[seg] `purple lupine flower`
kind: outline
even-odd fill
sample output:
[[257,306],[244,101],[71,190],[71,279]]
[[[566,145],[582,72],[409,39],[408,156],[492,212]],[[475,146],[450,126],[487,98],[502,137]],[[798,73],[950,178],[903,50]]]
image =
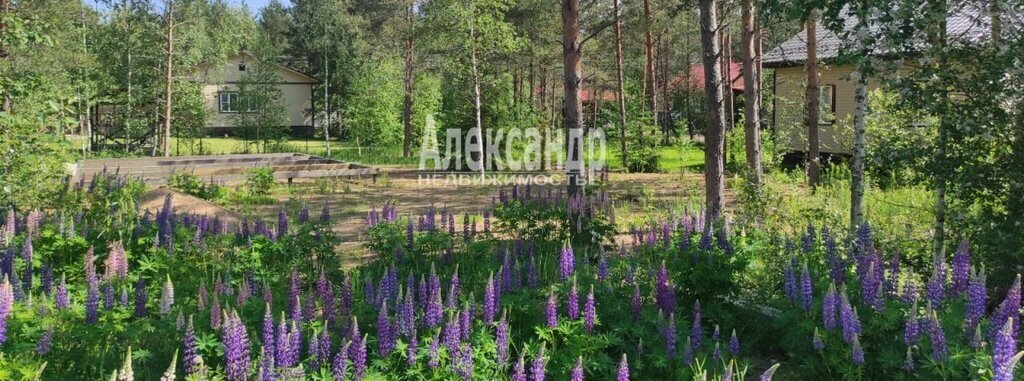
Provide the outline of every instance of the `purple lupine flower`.
[[383,301],[380,309],[378,312],[377,328],[378,346],[378,355],[385,358],[394,350],[393,342],[392,338],[391,325],[389,321],[387,305],[387,301]]
[[0,286],[0,347],[7,341],[7,320],[12,310],[14,299],[13,288],[7,276],[4,274],[3,282]]
[[630,381],[630,373],[626,354],[623,354],[618,366],[617,371],[616,381]]
[[405,292],[405,296],[400,308],[398,316],[399,324],[399,333],[406,336],[407,338],[412,337],[415,329],[415,303],[412,289],[407,289]]
[[46,295],[50,296],[52,291],[53,275],[53,268],[51,264],[47,263],[42,266],[41,273],[41,288],[42,292]]
[[913,371],[915,367],[915,363],[912,354],[912,347],[907,347],[905,358],[902,368],[906,371],[909,372]]
[[759,377],[759,381],[772,381],[773,378],[775,373],[780,366],[781,364],[777,363],[772,366],[763,372]]
[[525,366],[525,359],[524,357],[525,353],[521,353],[519,358],[513,369],[511,377],[512,381],[527,381],[527,376]]
[[577,361],[570,373],[570,381],[584,381],[584,371],[583,367],[582,356],[579,356]]
[[784,291],[786,299],[792,302],[795,302],[799,300],[797,281],[795,271],[793,268],[793,262],[796,260],[792,258],[787,262],[787,266],[784,270]]
[[994,337],[995,333],[1003,326],[1007,320],[1013,318],[1013,336],[1016,337],[1019,331],[1019,313],[1021,305],[1021,277],[1018,273],[1014,282],[1008,290],[1006,296],[1003,301],[995,312],[990,322],[990,336]]
[[699,298],[695,303],[694,308],[692,325],[690,338],[692,338],[693,344],[693,348],[700,348],[702,343],[701,313]]
[[557,302],[557,298],[553,292],[549,292],[549,295],[545,304],[545,315],[548,328],[554,328],[558,326]]
[[915,344],[918,340],[920,326],[917,317],[917,306],[915,302],[913,307],[907,312],[904,329],[903,340],[905,344],[909,346]]
[[814,300],[813,299],[813,294],[812,283],[809,271],[806,262],[803,265],[801,272],[801,296],[802,306],[805,312],[810,312],[813,307]]
[[501,318],[496,326],[496,351],[498,367],[503,369],[507,364],[508,359],[509,339],[508,325],[507,321],[506,312],[503,310]]
[[496,292],[493,278],[493,271],[489,276],[485,285],[483,307],[483,319],[486,324],[490,324],[493,323],[496,311]]
[[825,345],[821,337],[817,328],[816,326],[812,340],[812,345],[813,349],[820,351],[820,350],[824,349]]
[[835,284],[830,283],[830,286],[823,299],[822,307],[823,319],[823,327],[827,330],[832,330],[836,328],[836,311],[838,300],[836,293]]
[[606,281],[608,277],[609,273],[609,267],[605,254],[601,254],[599,258],[598,265],[598,280],[602,282]]
[[641,311],[642,305],[642,298],[639,287],[638,283],[634,283],[634,290],[631,299],[631,311],[633,319],[635,320],[639,319]]
[[718,324],[715,324],[713,332],[711,337],[712,341],[719,342],[721,337],[720,332],[720,328]]
[[174,289],[173,284],[168,274],[164,285],[162,289],[159,311],[160,315],[167,316],[171,311],[174,301]]
[[457,348],[460,341],[460,321],[459,316],[462,311],[456,311],[453,313],[449,313],[443,332],[442,344],[447,348],[449,352],[454,352]]
[[563,282],[567,280],[574,274],[575,256],[572,247],[567,240],[563,245],[563,247],[560,253],[559,270],[560,278]]
[[32,240],[32,236],[27,236],[24,242],[22,252],[22,258],[25,265],[22,277],[22,289],[27,293],[32,290],[33,268],[33,253],[34,253]]
[[714,362],[718,362],[722,361],[722,357],[720,347],[720,343],[716,339],[714,348],[712,354],[712,359]]
[[984,267],[977,269],[971,275],[967,288],[967,303],[965,317],[965,333],[969,333],[977,327],[985,313],[987,295],[987,291],[985,285],[986,281],[986,277],[984,273]]
[[728,347],[729,351],[734,357],[739,355],[740,345],[735,329],[733,329],[728,343]]
[[358,342],[357,340],[352,356],[351,354],[353,365],[353,378],[358,381],[361,381],[365,375],[367,364],[367,353],[366,349],[367,345],[367,337],[365,334]]
[[938,318],[936,313],[934,311],[931,316],[931,322],[929,325],[929,338],[931,342],[932,355],[932,359],[937,362],[944,361],[947,357],[947,346],[944,331]]
[[262,347],[268,350],[272,357],[275,352],[276,353],[275,349],[274,325],[273,318],[269,304],[265,304],[265,312],[263,320],[261,341]]
[[545,358],[545,343],[542,343],[538,353],[536,355],[531,365],[530,370],[531,381],[544,381],[546,373],[546,367],[547,361]]
[[433,369],[439,366],[439,355],[440,335],[440,331],[433,337],[428,349],[428,366]]
[[969,279],[969,264],[970,260],[969,247],[967,240],[962,240],[952,258],[952,279],[953,283],[951,293],[957,296],[967,290]]
[[683,356],[683,361],[684,365],[693,365],[694,361],[694,356],[693,351],[692,340],[688,335],[686,343],[684,347]]
[[[262,381],[274,381],[277,377],[274,367],[275,360],[274,357],[274,351],[269,350],[265,347],[261,347],[260,352],[259,361],[258,359],[259,367],[257,373],[257,380]],[[168,381],[174,380],[173,375]]]
[[669,314],[667,325],[661,330],[665,341],[667,357],[672,358],[675,356],[677,347],[677,332],[674,311]]
[[993,355],[992,359],[994,375],[992,381],[1009,381],[1013,380],[1014,369],[1017,359],[1014,358],[1017,350],[1016,338],[1013,334],[1013,325],[1016,318],[1009,318],[1003,326],[997,330],[993,346]]
[[527,270],[527,283],[530,288],[536,288],[538,283],[537,272],[537,267],[535,257],[531,255]]
[[301,283],[298,271],[293,267],[290,273],[290,287],[289,292],[288,311],[295,311],[299,309],[299,298],[301,291]]
[[210,320],[211,328],[215,330],[219,329],[221,325],[221,318],[222,312],[221,308],[218,294],[214,292],[213,301],[210,311]]
[[933,269],[933,273],[927,284],[927,296],[928,300],[932,305],[936,306],[940,305],[944,298],[945,294],[945,272],[941,270],[942,264],[937,262],[935,268]]
[[135,304],[134,315],[138,318],[144,318],[147,312],[146,307],[148,300],[148,295],[144,278],[140,274],[135,284],[134,292],[135,296]]
[[183,363],[184,371],[186,376],[193,374],[198,370],[199,362],[197,340],[193,324],[193,316],[189,314],[189,316],[182,342]]
[[863,364],[865,361],[863,348],[862,348],[857,335],[853,336],[852,340],[851,359],[853,363],[858,365]]
[[69,305],[67,285],[66,284],[66,278],[63,273],[61,279],[57,287],[55,299],[56,308],[62,310],[67,309]]
[[471,337],[471,326],[473,315],[473,310],[471,305],[467,304],[461,311],[462,312],[458,315],[459,321],[459,331],[460,333],[459,338],[460,342],[465,341],[469,341]]
[[411,333],[408,337],[407,349],[407,365],[411,366],[415,364],[417,360],[418,354],[418,338],[416,334],[415,327],[413,327]]
[[285,320],[284,313],[282,312],[277,328],[277,333],[275,345],[275,358],[277,366],[283,368],[292,366],[292,357],[290,339],[288,335],[288,326]]
[[591,284],[584,306],[583,315],[585,332],[592,333],[594,329],[596,321],[596,311],[595,298],[593,284]]
[[567,305],[566,307],[568,319],[574,320],[579,318],[579,294],[576,280],[574,275],[572,284],[566,301]]
[[840,295],[839,312],[839,316],[840,326],[842,330],[842,335],[844,342],[849,344],[858,333],[859,320],[858,319],[855,311],[850,304],[844,290]]
[[39,356],[44,356],[49,353],[52,344],[53,334],[53,327],[49,327],[40,337],[37,342],[34,352]]
[[288,234],[288,217],[283,208],[279,209],[277,230],[276,234],[275,239],[280,239],[284,237]]
[[[112,283],[108,282],[103,285],[103,306],[105,310],[110,310],[114,308],[116,303],[114,287],[113,287]],[[201,310],[204,307],[200,307]]]
[[661,266],[656,276],[656,300],[659,310],[663,312],[672,312],[675,308],[675,293],[670,281],[667,269],[664,261],[663,260]]
[[224,349],[226,365],[226,379],[230,381],[248,379],[250,363],[249,342],[248,335],[244,325],[236,312],[229,313],[225,312],[225,324],[222,330],[222,341]]
[[428,284],[428,296],[424,320],[428,328],[433,328],[438,326],[443,318],[441,293],[440,288],[440,282],[434,266],[432,263]]
[[352,342],[348,340],[343,340],[343,342],[338,353],[335,356],[332,363],[332,376],[337,380],[344,380],[346,375],[348,359],[349,349]]
[[891,258],[889,268],[889,275],[886,282],[886,292],[889,297],[895,297],[898,292],[898,285],[901,272],[900,257],[898,253],[894,253]]

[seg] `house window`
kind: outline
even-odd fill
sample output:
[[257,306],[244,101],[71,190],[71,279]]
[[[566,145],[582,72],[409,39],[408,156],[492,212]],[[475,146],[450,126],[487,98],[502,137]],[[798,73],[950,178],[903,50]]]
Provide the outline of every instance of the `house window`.
[[222,113],[232,113],[239,112],[240,105],[239,100],[239,94],[236,92],[220,92],[219,95],[219,111]]
[[833,124],[835,121],[835,85],[823,85],[819,87],[819,124]]

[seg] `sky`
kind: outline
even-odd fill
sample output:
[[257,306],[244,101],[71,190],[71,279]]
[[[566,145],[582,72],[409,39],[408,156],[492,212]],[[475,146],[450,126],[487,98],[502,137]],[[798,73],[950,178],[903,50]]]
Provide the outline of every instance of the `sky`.
[[[228,0],[228,3],[235,5],[240,5],[244,3],[254,14],[258,14],[258,11],[264,7],[267,4],[271,2],[271,0]],[[291,4],[289,0],[278,0],[287,7]]]

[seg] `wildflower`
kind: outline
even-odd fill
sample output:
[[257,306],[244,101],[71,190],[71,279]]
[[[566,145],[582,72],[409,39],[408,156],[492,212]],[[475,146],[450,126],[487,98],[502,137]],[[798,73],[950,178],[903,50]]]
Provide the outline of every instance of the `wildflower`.
[[387,301],[384,301],[378,313],[377,327],[378,347],[378,354],[382,357],[386,357],[391,353],[394,348],[392,338],[391,325],[389,321],[387,305]]
[[352,342],[345,339],[339,351],[335,356],[332,363],[332,376],[337,380],[344,380],[346,374],[348,358],[349,349]]
[[735,329],[733,329],[728,345],[728,349],[733,356],[738,356],[740,349],[740,344],[737,337]]
[[432,339],[431,343],[428,349],[428,366],[431,368],[436,368],[439,364],[439,353],[440,335],[439,331]]
[[931,342],[932,356],[932,360],[939,362],[945,360],[947,356],[947,349],[945,335],[941,323],[938,319],[937,315],[934,311],[931,316],[931,323],[929,329],[929,338]]
[[971,332],[978,326],[985,313],[985,308],[987,296],[987,291],[985,286],[986,280],[984,272],[984,266],[979,271],[977,268],[970,278],[966,287],[967,295],[967,303],[965,317],[965,332]]
[[496,296],[495,287],[493,279],[493,271],[488,277],[484,292],[483,319],[486,324],[490,324],[494,321],[496,305]]
[[63,273],[55,295],[55,300],[56,308],[62,310],[67,309],[69,305],[67,285],[66,284],[66,278]]
[[693,348],[700,348],[702,339],[701,316],[701,312],[700,307],[699,300],[697,300],[694,306],[693,319],[691,333],[690,337],[692,338],[693,342]]
[[1021,304],[1021,277],[1019,273],[1008,291],[1004,300],[995,312],[991,320],[990,331],[993,337],[1006,321],[1013,318],[1013,337],[1017,336],[1019,324],[1018,317]]
[[683,363],[686,365],[693,365],[694,361],[693,347],[691,338],[687,337],[686,343],[684,347],[683,358]]
[[816,350],[820,350],[824,349],[825,345],[819,333],[819,331],[816,326],[812,340],[812,347]]
[[109,245],[109,254],[105,261],[105,272],[103,280],[119,279],[123,279],[127,278],[128,272],[128,264],[125,249],[123,245],[120,241],[115,241]]
[[799,298],[797,288],[797,280],[795,271],[793,268],[794,258],[790,258],[784,271],[784,291],[786,299],[792,302],[796,302]]
[[570,381],[584,381],[584,372],[582,360],[582,356],[579,356],[577,361],[570,373]]
[[174,291],[173,284],[170,278],[168,274],[162,291],[159,311],[162,316],[168,315],[171,311],[172,306],[174,302]]
[[810,312],[813,306],[813,295],[812,282],[806,262],[803,265],[801,273],[801,300],[804,311]]
[[411,366],[415,364],[418,356],[418,339],[415,331],[415,327],[413,327],[411,333],[408,337],[407,350],[407,365]]
[[557,304],[557,298],[553,292],[549,292],[549,296],[545,305],[545,313],[547,325],[549,328],[553,328],[557,327],[558,323]]
[[617,373],[616,381],[629,381],[630,377],[629,367],[628,365],[627,358],[626,354],[623,354],[618,366]]
[[575,276],[573,276],[573,280],[571,288],[569,293],[567,297],[567,313],[568,317],[572,320],[579,318],[579,295]]
[[356,343],[354,352],[351,356],[353,361],[354,379],[361,381],[365,375],[367,363],[366,351],[367,339],[366,335],[365,335]]
[[521,353],[519,358],[513,369],[512,375],[511,377],[512,381],[527,381],[527,377],[525,367],[525,362],[524,353]]
[[908,346],[906,352],[905,359],[903,365],[903,369],[908,372],[912,371],[915,367],[915,363],[912,356],[912,347]]
[[640,292],[638,283],[634,283],[634,291],[631,298],[631,310],[633,319],[635,320],[639,319],[641,311],[642,303],[642,297]]
[[834,283],[830,283],[829,288],[824,297],[822,305],[823,321],[823,325],[826,330],[832,330],[836,328],[836,311],[838,300]]
[[146,284],[144,280],[140,274],[135,284],[135,317],[140,318],[144,318],[147,312],[146,309],[146,304],[148,300],[148,294],[146,290]]
[[584,330],[588,333],[593,332],[595,325],[596,315],[596,311],[594,289],[593,285],[591,285],[584,306],[583,314],[584,322]]
[[859,321],[855,311],[851,306],[844,290],[840,295],[839,311],[840,325],[844,342],[851,343],[852,339],[859,333]]
[[175,351],[170,364],[168,368],[161,377],[159,381],[172,381],[176,380],[176,365],[178,352]]
[[547,361],[545,358],[545,345],[547,344],[542,343],[540,348],[531,365],[530,372],[532,381],[544,381],[545,377],[546,367]]
[[992,359],[994,375],[992,380],[997,381],[1009,381],[1013,379],[1013,370],[1019,357],[1015,355],[1017,348],[1016,338],[1013,334],[1013,328],[1014,318],[1009,318],[1003,326],[997,330],[993,346],[993,355]]
[[509,337],[507,318],[506,311],[503,311],[500,319],[496,327],[496,349],[498,368],[504,368],[508,361]]
[[443,318],[442,314],[440,282],[433,264],[431,264],[431,269],[429,278],[428,289],[429,293],[426,307],[425,318],[425,323],[428,328],[432,328],[438,326]]
[[857,335],[854,335],[852,342],[851,359],[854,364],[862,364],[865,362],[863,349],[862,348]]
[[575,258],[573,250],[567,240],[564,244],[560,254],[559,271],[560,269],[560,279],[564,281],[568,280],[574,273]]
[[953,256],[952,263],[952,279],[953,283],[951,291],[954,295],[958,295],[967,290],[969,279],[969,265],[970,259],[969,246],[967,240],[962,240]]
[[44,356],[50,351],[53,337],[53,327],[49,327],[42,335],[37,342],[35,349],[35,353],[39,356]]

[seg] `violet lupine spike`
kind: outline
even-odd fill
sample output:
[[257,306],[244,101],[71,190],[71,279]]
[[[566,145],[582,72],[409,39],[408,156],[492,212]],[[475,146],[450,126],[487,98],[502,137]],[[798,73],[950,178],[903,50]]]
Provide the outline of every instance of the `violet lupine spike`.
[[634,290],[631,299],[631,311],[633,319],[635,320],[639,319],[641,311],[642,305],[642,296],[640,292],[638,283],[634,283]]
[[391,326],[388,315],[387,301],[383,301],[380,310],[378,311],[377,330],[378,355],[383,358],[385,358],[395,349],[392,345],[392,337]]
[[700,348],[702,343],[701,311],[699,300],[695,302],[694,308],[692,325],[690,337],[692,340],[693,348]]
[[428,328],[433,328],[438,326],[443,318],[442,301],[440,286],[440,282],[434,266],[432,263],[428,283],[428,297],[425,314],[425,323]]
[[608,263],[604,254],[599,257],[598,266],[598,281],[603,282],[607,280],[609,274],[609,270]]
[[905,321],[903,339],[904,344],[909,346],[917,343],[920,329],[919,323],[917,317],[917,306],[915,302],[913,307],[908,312]]
[[547,361],[545,357],[546,345],[545,343],[542,343],[540,348],[533,361],[530,368],[530,375],[531,381],[544,381],[546,374],[546,369]]
[[324,223],[330,222],[330,209],[329,202],[325,202],[322,208],[320,217],[320,221]]
[[558,326],[557,302],[557,298],[554,292],[549,292],[547,300],[545,304],[545,315],[547,327],[554,328]]
[[146,289],[146,284],[144,278],[140,275],[136,281],[134,291],[135,297],[134,314],[136,318],[142,318],[146,316],[147,312],[146,305],[148,301],[148,293]]
[[836,293],[835,284],[830,283],[830,286],[823,299],[822,307],[823,321],[823,327],[827,330],[832,330],[836,328],[836,314],[838,301],[838,297]]
[[23,270],[22,279],[22,286],[21,286],[25,293],[30,293],[32,289],[33,271],[33,256],[34,250],[31,236],[27,236],[24,242],[22,252],[22,258],[25,265]]
[[797,279],[795,271],[793,268],[794,259],[790,258],[784,271],[784,292],[786,299],[792,302],[795,302],[799,300],[798,292]]
[[183,347],[182,351],[183,355],[183,364],[184,370],[186,377],[197,372],[199,363],[197,341],[193,323],[193,316],[189,315],[188,321],[182,343]]
[[509,329],[507,319],[507,313],[503,310],[501,318],[496,326],[496,349],[497,363],[499,368],[504,369],[508,362],[509,348]]
[[261,341],[262,347],[268,349],[271,353],[275,353],[275,335],[273,317],[271,312],[270,305],[266,303],[265,308],[265,312],[262,325],[262,332]]
[[6,275],[4,275],[3,282],[0,286],[0,347],[7,341],[7,321],[13,307],[14,299],[13,287],[10,281]]
[[985,313],[986,304],[987,302],[986,277],[984,273],[984,266],[980,269],[975,269],[974,273],[970,276],[966,290],[967,296],[967,302],[965,314],[965,333],[970,333],[978,326]]
[[812,348],[819,351],[824,349],[825,345],[820,335],[819,331],[817,327],[815,327],[815,330],[812,339]]
[[1003,326],[997,330],[993,346],[992,366],[994,375],[992,381],[1013,381],[1014,368],[1019,357],[1015,358],[1017,347],[1016,339],[1013,333],[1013,325],[1016,319],[1010,317]]
[[939,306],[945,297],[945,281],[944,276],[945,272],[939,269],[940,265],[938,265],[933,269],[933,273],[927,284],[927,297],[929,302],[935,306]]
[[62,310],[67,309],[69,305],[67,285],[66,284],[66,278],[64,274],[62,274],[55,296],[55,305],[57,309]]
[[575,320],[579,318],[580,309],[579,308],[579,294],[576,279],[573,275],[573,282],[566,300],[566,305],[567,315],[570,320]]
[[931,342],[932,356],[932,360],[939,362],[944,361],[947,357],[947,345],[944,331],[941,325],[941,321],[938,319],[937,315],[934,311],[931,316],[931,324],[929,324],[929,338]]
[[161,298],[160,302],[159,311],[160,315],[165,316],[169,315],[171,313],[171,309],[174,303],[174,289],[173,284],[168,273],[165,283],[161,292]]
[[583,312],[584,328],[585,332],[592,333],[596,323],[596,307],[593,283],[591,285],[584,306]]
[[527,283],[530,288],[536,288],[538,284],[538,277],[536,261],[535,256],[531,255],[527,270]]
[[849,302],[844,289],[844,291],[840,293],[839,314],[839,320],[842,331],[842,337],[844,342],[850,344],[857,333],[857,317]]
[[412,333],[408,337],[408,341],[406,349],[407,365],[412,366],[416,363],[418,356],[418,338],[416,334],[415,327],[412,327]]
[[630,381],[630,373],[626,354],[623,354],[618,366],[617,370],[616,381]]
[[575,364],[570,373],[570,381],[584,381],[584,371],[582,359],[582,356],[579,356]]
[[441,340],[440,333],[439,331],[438,333],[434,335],[428,348],[428,366],[433,369],[438,367],[440,363],[439,356],[439,348]]
[[52,264],[46,263],[42,266],[41,273],[41,289],[43,293],[48,296],[51,295],[52,290],[53,278],[54,277]]
[[575,257],[572,247],[567,240],[563,245],[563,247],[560,253],[559,268],[560,279],[564,281],[568,280],[574,273]]
[[525,353],[521,353],[521,354],[517,362],[513,368],[511,379],[513,381],[527,381],[527,376],[525,366]]
[[802,306],[805,312],[809,312],[812,310],[814,301],[813,298],[813,289],[812,282],[806,261],[803,265],[801,272],[801,298]]
[[483,307],[483,319],[485,324],[489,324],[493,323],[496,311],[496,298],[493,271],[489,276],[485,285]]
[[53,337],[53,327],[49,327],[49,328],[45,330],[38,340],[34,351],[37,356],[44,356],[48,354],[51,348]]
[[909,372],[913,371],[915,367],[915,363],[912,354],[912,347],[907,347],[906,353],[904,361],[902,368],[906,371]]
[[677,332],[674,312],[670,312],[667,323],[662,333],[665,341],[667,357],[674,358],[677,350]]
[[288,234],[288,217],[283,208],[280,208],[278,215],[278,222],[276,234],[274,239],[280,239],[284,237]]
[[954,295],[959,295],[968,289],[970,261],[969,246],[967,240],[962,240],[953,256],[952,263],[952,280],[953,282],[951,292]]
[[863,348],[861,346],[858,336],[854,335],[852,339],[851,360],[854,364],[861,365],[859,364],[864,364],[865,361]]
[[990,323],[990,337],[994,337],[997,332],[1008,319],[1013,318],[1013,336],[1016,337],[1019,332],[1019,312],[1021,305],[1021,275],[1017,274],[1014,282],[1008,290],[1004,299],[995,312]]
[[740,345],[735,329],[733,329],[728,343],[728,347],[729,351],[734,357],[739,355],[740,349]]

